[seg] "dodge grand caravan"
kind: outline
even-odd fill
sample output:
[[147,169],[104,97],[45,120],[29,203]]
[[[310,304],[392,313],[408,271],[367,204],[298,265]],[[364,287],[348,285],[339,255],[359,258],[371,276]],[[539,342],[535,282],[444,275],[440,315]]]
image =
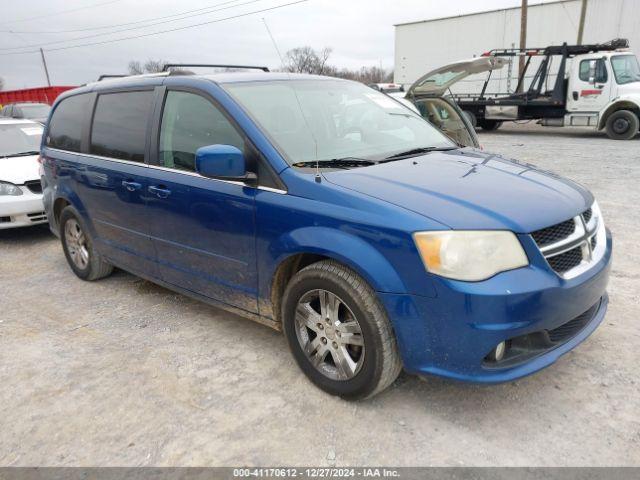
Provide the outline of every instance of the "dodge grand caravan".
[[460,148],[412,110],[377,91],[355,82],[315,76],[244,72],[209,75],[160,74],[102,81],[67,92],[56,101],[43,140],[41,155],[45,205],[52,230],[60,237],[69,266],[80,279],[93,280],[109,275],[115,266],[174,290],[250,318],[284,332],[296,363],[317,386],[335,395],[353,399],[371,396],[389,386],[401,370],[481,383],[496,383],[516,379],[544,368],[587,338],[603,320],[608,303],[606,291],[613,244],[594,196],[582,186],[533,166],[469,148]]

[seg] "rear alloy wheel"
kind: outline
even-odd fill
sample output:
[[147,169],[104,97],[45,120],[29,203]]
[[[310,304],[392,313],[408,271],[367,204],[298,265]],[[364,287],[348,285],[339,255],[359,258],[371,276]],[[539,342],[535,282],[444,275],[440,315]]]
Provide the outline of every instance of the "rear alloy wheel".
[[81,279],[90,281],[105,277],[112,273],[113,269],[112,265],[103,260],[93,247],[93,240],[84,225],[78,212],[71,206],[67,206],[61,213],[59,222],[60,228],[60,235],[64,251],[68,264],[76,275]]
[[352,270],[334,261],[324,260],[308,266],[294,275],[287,286],[282,301],[282,320],[284,333],[295,360],[306,375],[320,388],[331,394],[350,399],[360,399],[372,396],[388,387],[397,377],[401,369],[401,361],[392,327],[384,310],[370,286]]
[[611,114],[607,120],[606,125],[606,132],[609,138],[617,140],[629,140],[634,138],[640,129],[640,120],[634,112],[627,110],[620,110]]

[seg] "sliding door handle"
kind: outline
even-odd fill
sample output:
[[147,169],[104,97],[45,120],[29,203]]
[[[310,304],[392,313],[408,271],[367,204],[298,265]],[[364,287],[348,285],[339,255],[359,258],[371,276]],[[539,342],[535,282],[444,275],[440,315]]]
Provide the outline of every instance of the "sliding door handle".
[[140,183],[132,181],[122,181],[122,186],[126,188],[128,191],[132,192],[138,190],[140,190],[142,186]]
[[149,192],[155,195],[159,198],[166,198],[171,194],[171,190],[168,189],[163,186],[149,186],[148,189]]

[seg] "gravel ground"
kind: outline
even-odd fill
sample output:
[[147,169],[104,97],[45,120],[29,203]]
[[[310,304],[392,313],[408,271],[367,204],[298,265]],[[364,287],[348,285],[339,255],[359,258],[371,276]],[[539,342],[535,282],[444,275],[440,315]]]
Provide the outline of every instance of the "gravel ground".
[[352,404],[326,395],[311,385],[294,364],[281,335],[265,327],[199,303],[122,272],[100,282],[88,283],[78,280],[67,267],[58,241],[44,227],[0,233],[0,465],[198,465],[511,465],[516,466],[640,465],[640,337],[638,320],[640,251],[635,248],[640,227],[640,141],[616,142],[590,132],[512,125],[493,133],[480,133],[484,149],[509,155],[578,180],[594,191],[615,238],[615,256],[610,287],[611,304],[605,322],[588,340],[551,367],[531,377],[499,386],[479,387],[430,378],[425,381],[403,374],[389,390],[369,401]]

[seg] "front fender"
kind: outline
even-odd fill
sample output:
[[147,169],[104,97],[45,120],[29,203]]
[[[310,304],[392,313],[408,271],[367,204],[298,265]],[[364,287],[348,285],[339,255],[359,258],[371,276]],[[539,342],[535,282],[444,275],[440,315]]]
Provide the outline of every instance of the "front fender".
[[610,104],[600,111],[599,116],[598,130],[602,129],[606,126],[606,122],[609,116],[615,111],[623,109],[636,110],[640,111],[640,94],[633,94],[625,94],[618,97]]
[[354,235],[339,230],[326,227],[308,226],[285,233],[270,244],[269,251],[274,260],[266,278],[272,278],[279,265],[289,257],[301,253],[309,253],[321,255],[334,259],[344,264],[355,271],[365,279],[373,289],[379,292],[396,293],[405,293],[407,290],[402,280],[396,271],[386,258],[369,243]]

